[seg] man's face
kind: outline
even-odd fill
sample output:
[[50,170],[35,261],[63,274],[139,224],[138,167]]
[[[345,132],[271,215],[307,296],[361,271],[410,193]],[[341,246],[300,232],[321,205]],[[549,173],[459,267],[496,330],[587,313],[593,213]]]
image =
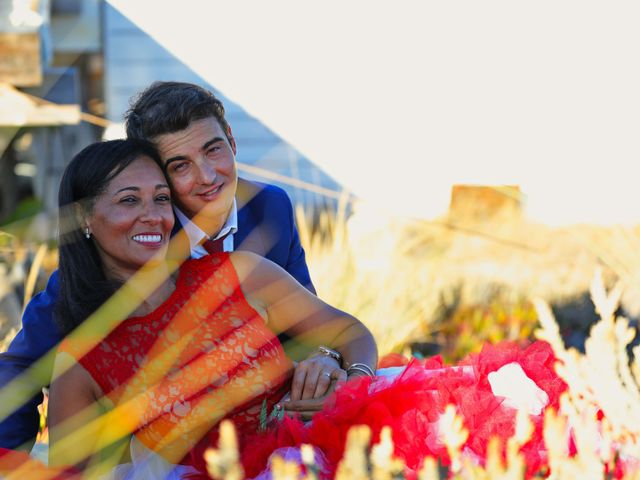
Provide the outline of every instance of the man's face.
[[157,146],[173,191],[173,198],[178,207],[210,235],[214,235],[226,220],[232,207],[237,185],[237,173],[235,159],[235,142],[229,131],[230,142],[215,116],[194,121],[184,130],[157,136],[153,139]]

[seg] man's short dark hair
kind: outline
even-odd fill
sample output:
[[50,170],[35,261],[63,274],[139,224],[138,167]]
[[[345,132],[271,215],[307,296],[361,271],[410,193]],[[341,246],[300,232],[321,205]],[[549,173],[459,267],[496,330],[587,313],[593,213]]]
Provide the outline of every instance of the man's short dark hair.
[[230,128],[225,118],[225,110],[221,101],[210,91],[197,85],[183,82],[163,82],[157,81],[141,92],[135,99],[125,115],[126,134],[128,138],[152,140],[159,135],[176,132],[185,129],[194,121],[211,117],[215,117],[231,142]]

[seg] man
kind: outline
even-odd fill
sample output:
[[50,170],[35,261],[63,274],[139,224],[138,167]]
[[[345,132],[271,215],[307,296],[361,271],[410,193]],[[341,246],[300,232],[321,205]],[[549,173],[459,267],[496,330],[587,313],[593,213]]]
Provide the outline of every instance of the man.
[[192,256],[196,258],[207,254],[207,248],[219,249],[220,245],[206,244],[206,240],[222,240],[222,248],[226,251],[237,249],[253,251],[279,264],[303,285],[314,293],[304,255],[293,219],[292,205],[286,193],[278,187],[238,179],[235,160],[236,144],[231,129],[224,116],[225,112],[222,103],[210,92],[193,84],[174,82],[156,82],[142,92],[126,115],[126,133],[129,138],[142,138],[152,141],[159,150],[172,189],[177,223],[184,229]]
[[[235,163],[236,143],[225,117],[223,104],[210,92],[195,85],[176,82],[156,82],[141,94],[126,115],[127,137],[148,139],[158,147],[172,188],[178,230],[174,244],[179,255],[197,258],[214,251],[250,250],[280,265],[302,284],[314,293],[304,254],[294,222],[291,202],[283,190],[275,186],[256,183],[238,178]],[[35,296],[25,310],[22,329],[11,344],[7,352],[0,355],[0,386],[26,371],[32,364],[61,340],[53,320],[53,311],[59,289],[57,272],[53,273],[45,291]],[[42,401],[42,395],[37,395],[0,424],[0,448],[29,448],[37,431],[39,418],[36,406]],[[315,397],[306,390],[305,375],[313,376],[316,382],[320,382],[320,374],[340,367],[328,354],[306,363],[304,368],[296,368],[292,390],[292,399],[307,399]],[[50,375],[40,374],[42,385],[34,381],[36,388],[43,387]]]

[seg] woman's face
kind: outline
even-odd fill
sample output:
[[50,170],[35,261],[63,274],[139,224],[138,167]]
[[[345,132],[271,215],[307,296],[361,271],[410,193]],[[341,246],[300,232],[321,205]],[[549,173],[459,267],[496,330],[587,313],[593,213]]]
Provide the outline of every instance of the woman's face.
[[106,276],[126,280],[142,266],[157,255],[164,258],[171,230],[174,223],[170,192],[167,182],[161,170],[153,160],[146,156],[140,156],[109,182],[105,191],[97,197],[92,210],[85,220],[103,262]]

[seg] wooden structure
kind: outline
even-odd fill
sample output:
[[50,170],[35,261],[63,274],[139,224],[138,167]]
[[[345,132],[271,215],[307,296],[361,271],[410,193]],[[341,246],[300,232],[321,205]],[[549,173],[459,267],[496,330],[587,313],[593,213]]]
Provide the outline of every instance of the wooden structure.
[[482,185],[453,185],[451,193],[451,199],[449,209],[449,216],[457,220],[484,221],[492,219],[499,215],[520,215],[522,210],[522,195],[519,186],[509,185],[490,186]]
[[0,32],[0,82],[5,82],[13,85],[22,87],[37,86],[42,82],[41,47],[40,34],[37,32],[17,33],[13,32]]
[[0,83],[0,127],[48,126],[79,124],[80,118],[80,108],[78,104],[62,105],[54,104],[21,92],[8,83]]
[[[63,147],[65,143],[63,130],[66,126],[79,124],[81,117],[80,105],[74,99],[56,103],[39,98],[47,94],[41,92],[46,80],[50,75],[46,73],[52,55],[50,31],[50,0],[0,0],[0,222],[12,215],[21,197],[21,191],[28,184],[47,210],[53,209],[57,203],[55,194],[60,173],[69,154]],[[32,89],[31,94],[19,89]],[[16,151],[16,145],[21,145],[21,152]]]

